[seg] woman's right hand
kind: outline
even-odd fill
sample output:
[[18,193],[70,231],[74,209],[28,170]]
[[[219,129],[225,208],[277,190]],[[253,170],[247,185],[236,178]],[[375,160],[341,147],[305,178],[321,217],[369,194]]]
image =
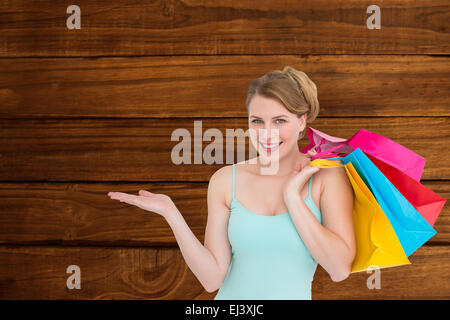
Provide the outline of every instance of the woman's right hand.
[[144,190],[140,190],[139,195],[135,195],[119,192],[109,192],[108,195],[111,199],[120,200],[120,202],[125,202],[129,204],[134,205],[140,208],[145,210],[154,212],[166,218],[176,210],[176,206],[175,205],[169,196],[162,194],[157,194],[149,192]]

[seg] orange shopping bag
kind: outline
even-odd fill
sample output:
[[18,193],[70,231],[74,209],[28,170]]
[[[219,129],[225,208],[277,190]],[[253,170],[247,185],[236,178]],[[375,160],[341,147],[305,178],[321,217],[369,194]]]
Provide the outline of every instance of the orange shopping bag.
[[351,272],[358,272],[366,270],[373,266],[383,268],[409,264],[410,263],[391,224],[372,193],[358,174],[351,162],[344,165],[329,160],[321,159],[317,159],[310,162],[310,165],[322,168],[338,167],[343,166],[351,183],[354,193],[353,218],[353,222],[356,244],[356,254],[352,265]]

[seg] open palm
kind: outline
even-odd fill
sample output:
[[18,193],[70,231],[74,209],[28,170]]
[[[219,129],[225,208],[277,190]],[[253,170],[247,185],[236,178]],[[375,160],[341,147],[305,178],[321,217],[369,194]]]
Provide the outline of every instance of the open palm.
[[145,210],[154,212],[163,216],[165,216],[169,213],[176,208],[175,205],[169,196],[162,194],[157,194],[149,192],[144,190],[140,190],[139,195],[135,195],[119,192],[109,192],[108,195],[111,199],[119,200],[121,202],[125,202],[129,204],[134,205],[140,208]]

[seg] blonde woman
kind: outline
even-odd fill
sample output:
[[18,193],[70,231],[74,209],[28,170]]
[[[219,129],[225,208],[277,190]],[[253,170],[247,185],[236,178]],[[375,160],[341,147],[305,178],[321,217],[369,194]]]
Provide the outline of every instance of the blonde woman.
[[[311,300],[311,285],[318,263],[322,266],[334,281],[342,281],[348,277],[355,254],[355,243],[352,219],[353,191],[343,168],[320,169],[309,166],[310,158],[299,151],[298,140],[303,137],[309,123],[317,117],[319,110],[316,86],[305,73],[288,66],[281,70],[272,71],[252,81],[246,103],[252,144],[259,154],[255,161],[247,161],[222,167],[213,174],[209,182],[207,199],[208,213],[204,246],[193,234],[180,212],[168,196],[140,190],[138,196],[117,192],[107,193],[110,197],[162,215],[171,227],[186,263],[203,286],[209,292],[219,291],[214,299],[287,299]],[[262,174],[263,170],[272,165],[274,160],[278,162],[277,170],[272,174]]]

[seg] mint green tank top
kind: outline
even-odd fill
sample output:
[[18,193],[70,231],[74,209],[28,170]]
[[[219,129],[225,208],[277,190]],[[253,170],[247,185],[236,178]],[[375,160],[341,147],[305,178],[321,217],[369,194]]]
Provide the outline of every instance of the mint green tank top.
[[[288,212],[274,216],[267,216],[248,211],[235,197],[235,166],[233,163],[233,187],[228,228],[228,235],[232,250],[232,259],[225,279],[214,300],[311,300],[311,286],[317,264],[302,240]],[[309,192],[305,202],[316,218],[322,224],[322,214],[313,201],[311,195],[312,175],[309,182]]]

